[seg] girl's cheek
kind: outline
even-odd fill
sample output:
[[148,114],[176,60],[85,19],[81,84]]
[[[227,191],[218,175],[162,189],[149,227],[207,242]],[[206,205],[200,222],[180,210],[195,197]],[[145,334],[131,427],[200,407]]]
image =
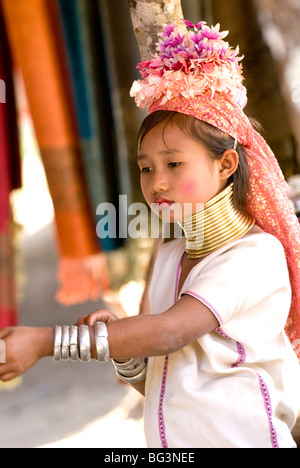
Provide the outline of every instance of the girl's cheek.
[[195,193],[198,188],[198,184],[197,181],[188,181],[190,182],[186,182],[181,185],[181,189],[186,195],[190,195],[194,193]]
[[146,184],[141,183],[141,190],[144,197],[147,203],[150,204],[149,193],[149,189],[144,185]]

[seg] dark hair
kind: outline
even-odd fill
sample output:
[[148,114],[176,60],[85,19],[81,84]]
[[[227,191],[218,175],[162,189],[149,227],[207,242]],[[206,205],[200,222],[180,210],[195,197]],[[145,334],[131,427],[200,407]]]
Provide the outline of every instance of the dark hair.
[[[227,149],[234,149],[235,140],[230,136],[213,126],[205,122],[184,114],[173,111],[156,111],[146,117],[141,126],[138,136],[138,145],[139,147],[143,139],[150,130],[160,123],[165,122],[165,129],[169,123],[173,122],[179,127],[181,131],[206,147],[212,159],[219,160]],[[229,182],[233,182],[233,201],[235,208],[244,211],[246,206],[248,192],[250,183],[249,178],[249,169],[247,161],[247,154],[245,149],[242,145],[238,144],[236,149],[239,156],[239,162],[238,167],[234,174],[230,178]]]

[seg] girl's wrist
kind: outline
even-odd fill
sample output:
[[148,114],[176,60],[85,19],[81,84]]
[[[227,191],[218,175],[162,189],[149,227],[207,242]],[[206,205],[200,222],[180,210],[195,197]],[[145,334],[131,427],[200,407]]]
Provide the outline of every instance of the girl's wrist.
[[53,355],[54,345],[54,328],[46,327],[42,327],[44,328],[37,328],[36,330],[38,338],[40,354],[40,358],[44,357],[51,356]]

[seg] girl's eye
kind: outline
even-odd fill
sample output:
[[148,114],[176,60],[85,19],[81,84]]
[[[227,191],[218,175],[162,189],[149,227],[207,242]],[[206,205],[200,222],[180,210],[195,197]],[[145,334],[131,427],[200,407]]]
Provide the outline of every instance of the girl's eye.
[[176,168],[180,166],[181,163],[179,162],[170,162],[168,165],[168,167],[172,168]]
[[151,168],[149,167],[143,167],[145,168],[141,168],[140,171],[142,173],[146,174],[151,172]]

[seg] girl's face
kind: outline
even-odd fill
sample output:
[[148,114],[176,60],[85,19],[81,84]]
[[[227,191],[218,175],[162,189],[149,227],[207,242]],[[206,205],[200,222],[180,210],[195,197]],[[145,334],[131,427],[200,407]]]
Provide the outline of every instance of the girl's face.
[[178,126],[162,122],[146,134],[141,143],[138,156],[138,163],[141,173],[141,186],[143,194],[149,206],[155,203],[155,210],[163,220],[167,211],[170,222],[180,221],[184,217],[189,216],[199,209],[199,204],[204,204],[222,190],[226,186],[227,178],[224,179],[221,162],[210,157],[206,148],[201,144],[181,131]]

